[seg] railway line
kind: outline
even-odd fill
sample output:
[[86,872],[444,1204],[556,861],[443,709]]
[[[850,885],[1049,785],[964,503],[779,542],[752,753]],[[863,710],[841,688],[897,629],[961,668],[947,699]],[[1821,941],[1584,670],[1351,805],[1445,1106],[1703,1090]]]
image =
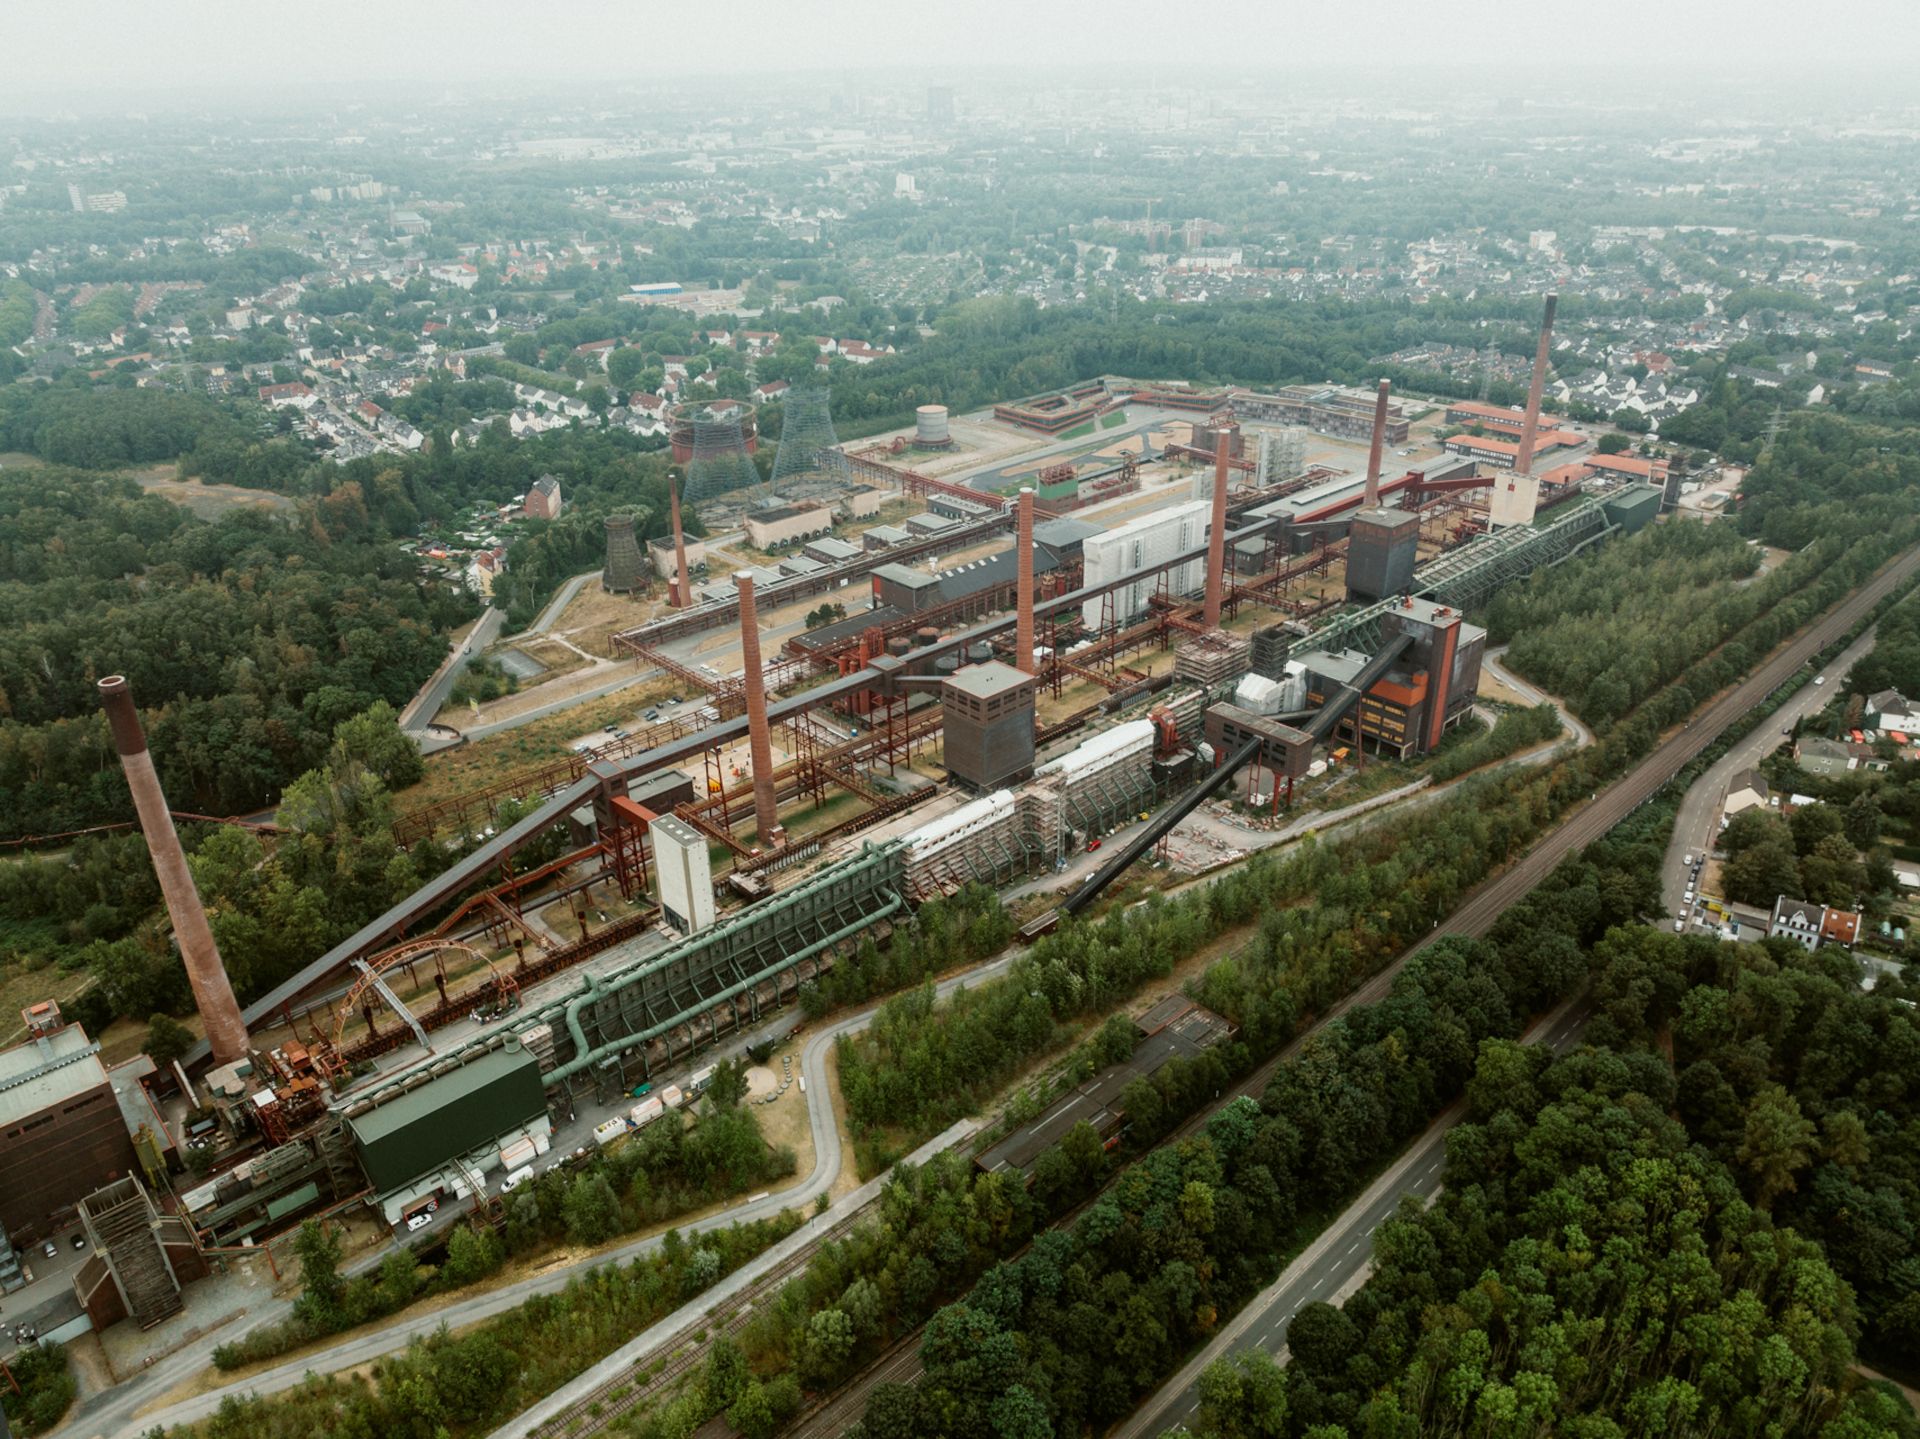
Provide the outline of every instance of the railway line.
[[[1549,875],[1561,861],[1596,841],[1669,782],[1733,723],[1763,701],[1823,649],[1840,639],[1877,605],[1920,572],[1920,548],[1892,561],[1875,577],[1763,662],[1748,678],[1715,700],[1679,731],[1669,735],[1650,755],[1543,837],[1516,862],[1480,886],[1426,938],[1322,1012],[1316,1021],[1273,1057],[1194,1114],[1161,1142],[1172,1143],[1193,1136],[1217,1110],[1243,1095],[1257,1098],[1280,1068],[1332,1022],[1353,1009],[1385,998],[1398,974],[1415,954],[1444,936],[1483,938],[1502,914]],[[868,1396],[879,1383],[910,1383],[922,1373],[916,1336],[909,1336],[790,1431],[790,1439],[827,1439],[851,1426],[864,1410]],[[1157,1407],[1158,1393],[1144,1402]],[[1079,1208],[1060,1222],[1070,1223]]]

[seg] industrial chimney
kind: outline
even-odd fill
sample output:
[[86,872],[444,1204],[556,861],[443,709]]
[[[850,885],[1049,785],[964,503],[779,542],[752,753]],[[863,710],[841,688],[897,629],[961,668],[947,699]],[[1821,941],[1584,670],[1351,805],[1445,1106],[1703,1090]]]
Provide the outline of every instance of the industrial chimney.
[[1035,674],[1035,597],[1033,539],[1034,515],[1034,489],[1023,486],[1018,495],[1016,546],[1017,556],[1016,638],[1015,667],[1027,674]]
[[1557,293],[1548,293],[1545,297],[1544,314],[1533,367],[1521,434],[1516,453],[1514,473],[1522,477],[1530,475],[1537,432],[1544,380],[1548,366],[1552,329],[1557,307]]
[[1224,595],[1225,539],[1230,451],[1233,433],[1223,421],[1216,430],[1216,463],[1208,544],[1208,553],[1203,622],[1209,630],[1220,626]]
[[752,575],[743,571],[734,576],[738,594],[742,640],[742,658],[757,829],[762,849],[773,849],[782,843],[785,835],[779,822],[766,701]]
[[1382,461],[1385,430],[1389,404],[1390,380],[1382,378],[1378,383],[1372,427],[1370,448],[1366,474],[1363,507],[1370,509],[1379,506],[1379,479]]
[[675,607],[685,608],[691,605],[690,575],[687,564],[681,506],[681,490],[684,486],[684,478],[677,473],[669,472],[669,486],[671,501],[671,515],[675,553],[675,578],[669,598]]
[[152,762],[126,678],[116,675],[98,681],[98,688],[162,892],[215,1062],[222,1065],[247,1056],[250,1047],[246,1026],[213,937]]

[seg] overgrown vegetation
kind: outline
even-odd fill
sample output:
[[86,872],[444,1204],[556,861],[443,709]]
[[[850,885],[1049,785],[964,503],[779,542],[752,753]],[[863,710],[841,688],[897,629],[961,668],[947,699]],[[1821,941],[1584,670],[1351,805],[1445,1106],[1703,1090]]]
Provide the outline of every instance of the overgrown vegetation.
[[227,1370],[289,1352],[313,1341],[399,1311],[423,1296],[459,1289],[497,1271],[509,1256],[536,1253],[562,1241],[592,1247],[792,1175],[796,1160],[791,1150],[770,1150],[751,1111],[740,1106],[745,1082],[736,1066],[719,1068],[698,1122],[689,1126],[681,1112],[669,1111],[632,1138],[593,1153],[578,1168],[550,1170],[516,1191],[509,1201],[504,1235],[458,1225],[448,1236],[446,1258],[438,1268],[420,1265],[410,1251],[390,1252],[375,1271],[349,1278],[340,1275],[340,1239],[311,1220],[303,1225],[293,1244],[302,1267],[303,1291],[289,1319],[258,1327],[213,1351],[214,1364]]
[[14,1432],[23,1435],[41,1434],[59,1425],[77,1395],[77,1383],[69,1367],[64,1347],[56,1343],[43,1346],[32,1344],[18,1350],[8,1363],[12,1382],[0,1388],[0,1403]]

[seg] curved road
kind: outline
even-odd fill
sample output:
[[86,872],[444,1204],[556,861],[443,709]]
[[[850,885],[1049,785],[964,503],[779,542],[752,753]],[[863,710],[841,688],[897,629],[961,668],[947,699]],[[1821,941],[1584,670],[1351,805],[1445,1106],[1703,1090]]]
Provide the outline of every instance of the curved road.
[[[155,1425],[170,1426],[205,1419],[229,1396],[280,1391],[299,1383],[308,1373],[325,1373],[359,1365],[401,1349],[445,1324],[454,1329],[501,1313],[534,1295],[562,1290],[580,1268],[627,1261],[661,1247],[663,1235],[653,1235],[602,1251],[575,1265],[564,1265],[432,1311],[399,1318],[389,1326],[326,1347],[252,1377],[136,1417],[136,1409],[207,1368],[212,1349],[232,1336],[224,1330],[176,1351],[138,1376],[83,1405],[75,1417],[76,1432],[133,1439]],[[884,999],[811,1033],[802,1049],[801,1068],[810,1092],[808,1110],[815,1157],[814,1169],[798,1184],[678,1227],[683,1235],[693,1235],[805,1206],[834,1186],[845,1163],[838,1128],[829,1102],[827,1059],[837,1038],[866,1028]],[[939,997],[1004,973],[1020,951],[1010,950],[992,960],[935,984]],[[291,1311],[289,1301],[278,1301],[246,1316],[248,1329],[276,1321]],[[574,1387],[570,1385],[509,1425],[505,1432],[520,1432]],[[624,1350],[587,1372],[574,1384],[632,1365]],[[746,1283],[772,1261],[764,1254],[728,1277]],[[388,1252],[381,1248],[355,1268],[372,1267]],[[694,1302],[704,1307],[714,1300],[711,1290]]]
[[[1730,726],[1920,569],[1919,549],[1904,554],[1667,740],[1629,773],[1544,838],[1507,870],[1482,886],[1430,935],[1483,936],[1506,909],[1540,882],[1562,859],[1601,837],[1655,793]],[[455,1327],[497,1314],[531,1295],[563,1289],[577,1266],[564,1266],[336,1345],[236,1384],[134,1419],[133,1410],[202,1369],[217,1340],[211,1336],[168,1356],[135,1380],[109,1391],[74,1420],[81,1432],[135,1436],[152,1425],[190,1422],[211,1413],[227,1395],[284,1390],[311,1372],[351,1367],[390,1352],[446,1323]],[[830,1190],[844,1162],[830,1105],[809,1104],[815,1168],[799,1185],[684,1226],[693,1234],[777,1212]],[[825,1095],[827,1047],[870,1023],[882,1000],[821,1029],[803,1047],[802,1072],[816,1091]],[[1399,970],[1423,942],[1330,1008],[1320,1023],[1385,996]],[[1257,1094],[1280,1063],[1306,1039],[1302,1037],[1181,1128],[1197,1124],[1216,1106],[1241,1093]],[[938,995],[1002,974],[1017,955],[1011,950],[981,966],[938,982]],[[626,1260],[660,1245],[658,1235],[595,1255],[592,1264]],[[281,1317],[290,1306],[282,1302],[253,1317],[255,1325]],[[1155,1413],[1175,1399],[1163,1389],[1150,1408]]]
[[1559,714],[1563,725],[1574,735],[1577,747],[1584,747],[1594,742],[1592,732],[1573,714],[1563,701],[1544,693],[1507,669],[1502,662],[1509,646],[1503,645],[1483,653],[1483,668],[1488,671],[1503,685],[1531,704],[1551,704]]
[[[1336,1013],[1383,997],[1407,957],[1444,935],[1483,937],[1506,909],[1540,883],[1562,860],[1600,838],[1661,789],[1726,730],[1765,699],[1920,570],[1920,548],[1903,555],[1762,664],[1749,678],[1711,703],[1625,775],[1537,843],[1517,863],[1483,885],[1424,941],[1334,1008]],[[1349,1239],[1346,1248],[1314,1246],[1228,1325],[1227,1335],[1279,1336],[1292,1313],[1309,1300],[1350,1293],[1364,1277],[1369,1247],[1354,1232],[1379,1198],[1375,1191],[1392,1179],[1399,1184],[1384,1212],[1404,1193],[1423,1193],[1441,1161],[1444,1149],[1427,1147],[1444,1144],[1444,1130],[1436,1139],[1433,1130],[1328,1228]],[[1116,1439],[1144,1439],[1192,1415],[1198,1405],[1196,1382],[1206,1362],[1227,1348],[1242,1347],[1229,1338],[1215,1341],[1111,1432]],[[1252,1075],[1264,1088],[1265,1078],[1296,1046]],[[1296,1271],[1311,1257],[1311,1276]],[[1258,1093],[1243,1082],[1234,1092]]]

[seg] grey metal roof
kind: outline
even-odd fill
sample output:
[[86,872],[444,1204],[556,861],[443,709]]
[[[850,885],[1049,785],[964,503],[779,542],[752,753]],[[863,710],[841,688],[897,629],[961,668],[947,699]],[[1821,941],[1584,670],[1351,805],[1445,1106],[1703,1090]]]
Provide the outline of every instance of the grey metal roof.
[[98,1057],[98,1047],[79,1026],[69,1025],[47,1036],[40,1037],[0,1053],[0,1124],[12,1123],[107,1083],[107,1072]]
[[960,668],[947,678],[946,684],[975,697],[983,698],[1014,689],[1023,683],[1032,683],[1032,677],[1013,667],[997,660],[990,660]]

